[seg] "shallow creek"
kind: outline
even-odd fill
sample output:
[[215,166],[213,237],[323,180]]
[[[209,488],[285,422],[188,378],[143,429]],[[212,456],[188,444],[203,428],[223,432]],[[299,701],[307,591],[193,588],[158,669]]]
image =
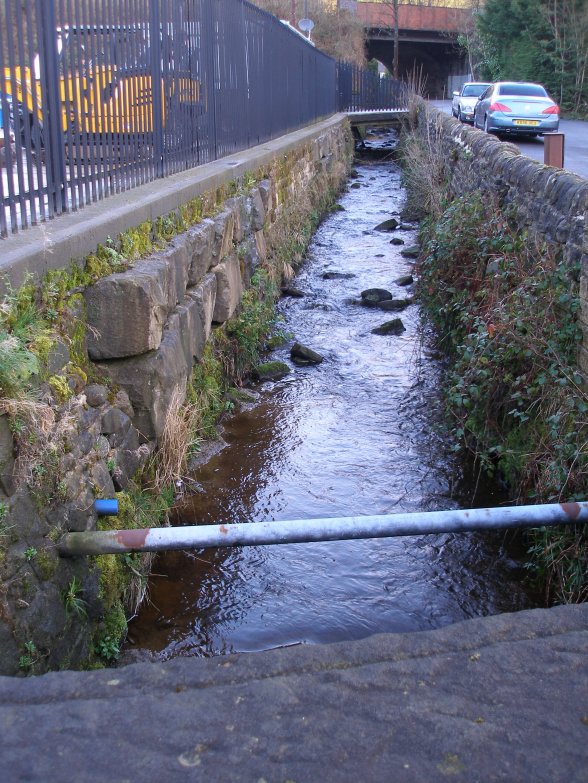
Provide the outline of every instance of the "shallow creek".
[[[416,230],[374,231],[376,225],[401,211],[403,197],[398,166],[386,160],[360,163],[339,203],[344,208],[331,214],[317,230],[300,273],[292,284],[306,292],[304,298],[282,298],[283,328],[325,357],[321,365],[300,368],[289,362],[290,342],[271,356],[291,364],[292,372],[283,380],[258,386],[259,402],[225,421],[223,436],[226,446],[194,474],[204,490],[177,506],[173,524],[222,523],[420,511],[494,504],[492,494],[474,498],[473,482],[464,479],[437,427],[442,365],[424,336],[417,304],[397,314],[357,305],[362,289],[384,287],[400,299],[411,295],[411,288],[399,287],[393,281],[412,272],[411,262],[401,256],[403,246],[390,244],[391,237],[400,237],[408,247],[416,241]],[[156,559],[147,602],[130,627],[127,649],[148,651],[160,660],[182,655],[208,656],[239,651],[253,651],[300,643],[322,643],[361,638],[377,632],[422,630],[473,617],[533,606],[533,599],[522,586],[523,569],[502,535],[447,534],[431,536],[166,553]],[[370,330],[399,314],[407,330],[399,336],[378,336]]]

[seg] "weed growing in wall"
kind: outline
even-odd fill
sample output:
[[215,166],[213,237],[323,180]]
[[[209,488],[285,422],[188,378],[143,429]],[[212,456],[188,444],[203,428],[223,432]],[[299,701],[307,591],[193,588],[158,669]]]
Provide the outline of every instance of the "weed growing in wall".
[[[478,192],[452,201],[437,220],[423,225],[424,250],[419,269],[421,296],[437,329],[439,341],[452,359],[446,382],[447,403],[454,421],[453,432],[456,448],[468,449],[486,472],[499,476],[507,483],[516,501],[551,502],[584,498],[588,474],[588,399],[577,369],[576,360],[581,334],[577,318],[579,307],[578,283],[579,269],[565,264],[559,255],[533,242],[522,228],[514,210],[504,209]],[[550,601],[582,600],[588,596],[588,537],[582,529],[544,530],[531,533],[531,569],[542,577]]]

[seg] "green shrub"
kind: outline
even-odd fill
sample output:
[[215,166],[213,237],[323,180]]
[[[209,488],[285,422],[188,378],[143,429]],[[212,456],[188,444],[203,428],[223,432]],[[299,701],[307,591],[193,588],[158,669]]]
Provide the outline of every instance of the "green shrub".
[[[437,222],[423,225],[424,250],[419,269],[421,296],[436,327],[439,341],[451,359],[445,386],[447,402],[454,421],[453,433],[456,448],[468,449],[486,472],[502,476],[516,502],[553,502],[584,499],[588,470],[588,399],[576,364],[580,339],[578,267],[565,264],[560,256],[533,242],[521,227],[515,210],[505,210],[478,192],[452,201]],[[550,598],[557,601],[577,600],[586,595],[588,558],[587,533],[551,530],[531,535],[532,569],[543,576]]]

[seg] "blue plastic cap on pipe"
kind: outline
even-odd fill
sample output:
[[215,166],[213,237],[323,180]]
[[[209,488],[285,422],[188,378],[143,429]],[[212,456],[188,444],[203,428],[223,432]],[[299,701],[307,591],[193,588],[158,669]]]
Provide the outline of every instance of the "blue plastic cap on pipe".
[[95,500],[94,505],[95,511],[99,516],[114,515],[118,515],[118,499],[114,498],[115,499],[101,499]]

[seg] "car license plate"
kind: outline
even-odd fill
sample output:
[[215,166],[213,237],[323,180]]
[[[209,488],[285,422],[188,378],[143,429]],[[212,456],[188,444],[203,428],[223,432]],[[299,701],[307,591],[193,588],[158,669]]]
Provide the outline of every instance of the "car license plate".
[[514,124],[520,126],[537,126],[540,124],[538,120],[530,120],[521,119],[517,120],[514,120]]

